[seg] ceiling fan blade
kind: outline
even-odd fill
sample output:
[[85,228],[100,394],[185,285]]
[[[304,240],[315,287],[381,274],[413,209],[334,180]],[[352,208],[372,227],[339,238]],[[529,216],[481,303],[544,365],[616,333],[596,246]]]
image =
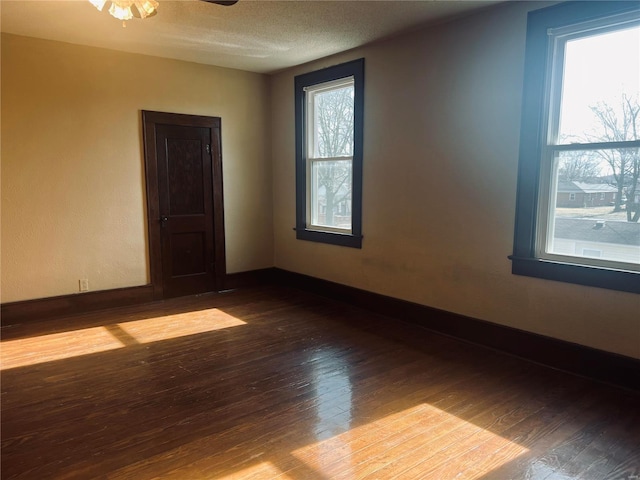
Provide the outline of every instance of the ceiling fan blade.
[[237,0],[201,0],[208,3],[212,3],[225,6],[230,6],[235,4],[239,1]]

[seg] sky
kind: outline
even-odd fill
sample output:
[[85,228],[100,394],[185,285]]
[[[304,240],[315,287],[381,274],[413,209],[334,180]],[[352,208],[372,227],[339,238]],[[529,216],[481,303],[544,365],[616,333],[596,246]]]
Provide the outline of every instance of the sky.
[[603,34],[590,36],[568,41],[566,47],[560,130],[560,135],[580,135],[586,131],[596,129],[598,124],[588,106],[604,101],[619,109],[623,92],[636,98],[640,95],[640,24],[634,27]]

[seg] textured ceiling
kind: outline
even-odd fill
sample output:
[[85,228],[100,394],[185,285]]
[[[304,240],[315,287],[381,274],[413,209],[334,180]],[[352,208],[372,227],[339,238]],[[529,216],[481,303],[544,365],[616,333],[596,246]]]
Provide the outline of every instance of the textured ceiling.
[[360,46],[416,27],[421,24],[464,14],[497,2],[497,0],[480,1],[425,0],[419,1],[389,0],[384,1],[344,0],[323,1],[301,0],[278,1],[262,0],[241,0],[234,6],[226,7],[195,0],[170,1],[160,0],[157,16],[142,20],[133,18],[124,29],[122,23],[104,12],[99,12],[87,0],[2,0],[0,4],[1,26],[3,32],[183,60],[263,73],[268,73]]

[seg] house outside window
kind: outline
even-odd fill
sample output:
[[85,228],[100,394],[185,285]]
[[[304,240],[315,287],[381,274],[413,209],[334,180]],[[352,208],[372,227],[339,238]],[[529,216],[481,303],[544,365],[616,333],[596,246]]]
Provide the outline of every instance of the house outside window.
[[[531,12],[528,19],[518,185],[518,201],[512,270],[516,274],[640,293],[640,209],[624,205],[623,198],[635,198],[640,172],[640,5],[636,2],[569,2]],[[563,205],[569,190],[575,190],[567,196],[574,204]]]
[[300,239],[360,248],[362,240],[361,226],[363,125],[364,59],[354,61],[297,76],[295,80],[296,152],[296,237]]

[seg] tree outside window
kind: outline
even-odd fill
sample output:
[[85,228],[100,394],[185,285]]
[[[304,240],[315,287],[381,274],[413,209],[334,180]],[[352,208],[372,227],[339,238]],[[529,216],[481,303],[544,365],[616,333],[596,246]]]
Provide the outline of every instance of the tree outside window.
[[640,11],[638,2],[568,2],[531,12],[528,20],[517,207],[512,273],[640,293],[640,205],[635,199],[640,196]]
[[308,240],[361,248],[362,168],[363,108],[364,59],[359,59],[351,62],[297,76],[295,80],[296,115],[296,235],[298,239]]

